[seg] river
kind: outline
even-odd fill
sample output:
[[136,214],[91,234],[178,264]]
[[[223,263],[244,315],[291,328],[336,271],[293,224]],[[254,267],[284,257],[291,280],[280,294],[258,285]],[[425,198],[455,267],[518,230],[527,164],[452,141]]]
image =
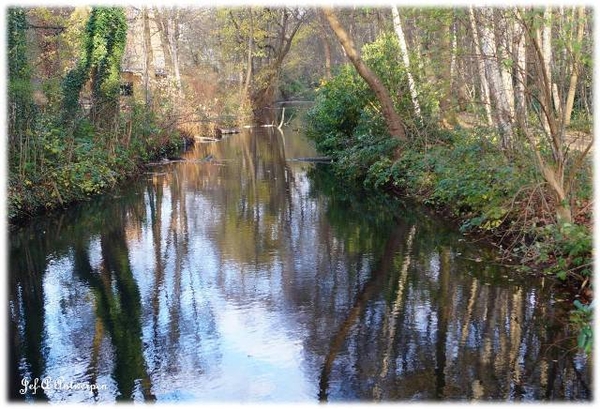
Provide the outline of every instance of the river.
[[323,165],[301,159],[316,156],[313,146],[300,132],[255,127],[210,143],[198,143],[178,161],[149,167],[148,173],[108,194],[59,213],[40,217],[9,232],[8,324],[9,373],[8,392],[11,400],[70,402],[156,401],[161,402],[337,402],[473,400],[494,401],[592,400],[592,362],[566,341],[569,303],[554,280],[524,276],[494,263],[489,250],[427,210],[406,201],[357,192],[339,184]]

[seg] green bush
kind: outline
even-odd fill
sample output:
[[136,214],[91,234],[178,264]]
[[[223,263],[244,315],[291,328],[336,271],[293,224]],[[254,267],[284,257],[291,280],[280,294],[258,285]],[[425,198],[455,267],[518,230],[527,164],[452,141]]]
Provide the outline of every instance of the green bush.
[[[127,145],[122,141],[115,143],[114,135],[103,135],[88,119],[79,119],[67,127],[58,120],[41,115],[36,123],[36,137],[32,141],[36,144],[30,148],[34,153],[22,172],[16,171],[15,160],[10,159],[8,208],[9,220],[15,220],[43,209],[49,209],[75,201],[83,200],[103,192],[128,175],[136,171],[140,165],[156,156],[178,148],[181,139],[176,132],[169,133],[161,130],[154,117],[138,107],[130,120],[132,125],[129,143]],[[123,130],[127,128],[123,122]]]

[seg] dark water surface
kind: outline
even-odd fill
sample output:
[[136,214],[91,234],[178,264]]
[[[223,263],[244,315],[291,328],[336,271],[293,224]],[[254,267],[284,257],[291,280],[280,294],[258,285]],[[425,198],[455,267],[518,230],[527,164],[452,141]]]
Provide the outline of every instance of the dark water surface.
[[147,175],[106,196],[53,216],[37,218],[25,227],[9,232],[9,357],[8,390],[11,398],[71,402],[116,401],[289,402],[401,400],[591,400],[591,363],[564,341],[568,319],[559,289],[553,281],[519,276],[490,262],[487,251],[421,208],[386,198],[357,195],[339,185],[321,165],[295,159],[316,156],[313,146],[298,133],[256,128],[213,143],[200,144],[183,156],[187,161],[152,167]]

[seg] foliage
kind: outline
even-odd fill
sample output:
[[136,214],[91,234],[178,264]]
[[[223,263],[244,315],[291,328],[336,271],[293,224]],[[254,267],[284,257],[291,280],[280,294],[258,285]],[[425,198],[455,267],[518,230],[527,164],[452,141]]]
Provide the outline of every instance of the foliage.
[[414,138],[423,127],[435,124],[437,115],[440,95],[425,81],[419,84],[418,95],[423,123],[413,116],[414,109],[409,90],[407,73],[401,60],[400,48],[396,34],[383,33],[373,43],[367,44],[362,48],[362,57],[367,65],[375,72],[389,91],[395,104],[396,112],[400,113],[403,123],[407,129],[407,133]]
[[586,226],[576,224],[566,223],[561,226],[550,224],[538,229],[537,241],[534,245],[538,255],[537,259],[541,262],[545,262],[552,261],[552,264],[548,267],[547,272],[554,275],[563,281],[569,278],[575,278],[579,281],[584,281],[592,276],[592,238],[591,233]]
[[508,160],[493,146],[484,140],[465,140],[461,134],[456,134],[452,145],[438,144],[426,149],[420,149],[414,145],[405,150],[403,155],[391,168],[391,183],[395,189],[420,196],[428,204],[446,208],[455,216],[462,220],[462,231],[477,229],[488,231],[497,229],[510,217],[510,213],[515,211],[511,203],[522,185],[529,182],[532,172],[523,164]]
[[593,329],[591,324],[593,317],[594,301],[588,304],[582,304],[579,300],[575,300],[574,305],[576,309],[571,312],[570,321],[574,329],[578,332],[577,341],[578,347],[586,353],[590,355],[593,345]]
[[[28,59],[38,45],[36,41],[46,42],[45,35],[25,36],[29,18],[46,19],[57,17],[53,13],[38,10],[30,16],[22,9],[14,8],[9,10],[9,96],[14,114],[9,145],[8,215],[11,222],[46,209],[51,209],[101,193],[125,177],[136,172],[143,163],[179,147],[181,138],[165,116],[157,115],[143,106],[130,105],[126,112],[119,114],[120,63],[125,44],[127,25],[122,8],[93,7],[89,15],[77,9],[60,17],[64,21],[81,20],[82,15],[88,15],[83,35],[71,38],[75,43],[68,46],[82,49],[77,65],[61,79],[58,71],[54,77],[38,72]],[[33,78],[40,83],[40,88],[46,92],[63,94],[62,104],[50,104],[38,110],[31,95]],[[84,89],[91,91],[93,105],[90,115],[86,116],[79,106],[80,93]],[[47,66],[58,66],[55,61],[51,61]],[[60,53],[55,53],[53,58],[61,59]]]
[[[326,153],[333,148],[334,152],[339,145],[331,139],[345,139],[344,143],[349,142],[353,135],[363,135],[370,132],[384,135],[383,127],[384,123],[377,98],[351,65],[344,65],[335,77],[324,83],[317,91],[316,102],[309,114],[309,127],[308,134],[314,138],[319,148]],[[381,78],[383,83],[390,92],[397,112],[399,112],[409,134],[415,137],[424,126],[434,123],[438,104],[434,93],[425,86],[421,87],[419,95],[423,118],[423,123],[412,116],[413,110],[406,73],[400,60],[400,50],[396,37],[385,33],[374,42],[363,47],[362,56],[366,64]]]
[[[75,201],[83,200],[100,193],[113,186],[125,177],[136,172],[143,163],[179,148],[181,137],[175,132],[164,132],[153,116],[140,107],[136,107],[132,115],[132,137],[128,145],[121,144],[114,149],[110,149],[110,139],[98,137],[98,130],[86,118],[75,122],[72,133],[50,120],[43,118],[40,122],[40,130],[37,137],[41,150],[38,167],[31,167],[24,176],[14,172],[9,173],[9,194],[8,209],[9,219],[15,220],[43,209],[51,209]],[[128,124],[123,121],[121,128],[122,133]]]
[[22,143],[28,136],[31,131],[31,124],[34,119],[35,112],[35,108],[32,97],[31,74],[31,68],[27,56],[27,45],[26,30],[28,26],[24,9],[20,8],[8,8],[8,67],[9,81],[8,86],[9,116],[9,136],[10,140]]

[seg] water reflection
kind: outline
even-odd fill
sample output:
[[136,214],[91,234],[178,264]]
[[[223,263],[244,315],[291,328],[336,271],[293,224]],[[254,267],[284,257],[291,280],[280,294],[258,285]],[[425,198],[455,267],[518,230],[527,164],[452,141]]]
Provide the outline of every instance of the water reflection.
[[[486,250],[468,243],[434,216],[406,203],[356,192],[332,178],[325,167],[289,159],[315,156],[314,150],[300,134],[255,129],[208,144],[200,144],[184,155],[185,162],[158,166],[117,193],[77,207],[60,216],[41,218],[10,234],[10,367],[9,392],[12,399],[82,402],[127,400],[144,401],[267,401],[290,402],[357,400],[555,400],[590,399],[591,365],[581,356],[565,350],[565,315],[552,305],[557,291],[550,282],[520,280],[486,261]],[[97,391],[51,388],[20,395],[21,379],[49,378],[104,387]]]

